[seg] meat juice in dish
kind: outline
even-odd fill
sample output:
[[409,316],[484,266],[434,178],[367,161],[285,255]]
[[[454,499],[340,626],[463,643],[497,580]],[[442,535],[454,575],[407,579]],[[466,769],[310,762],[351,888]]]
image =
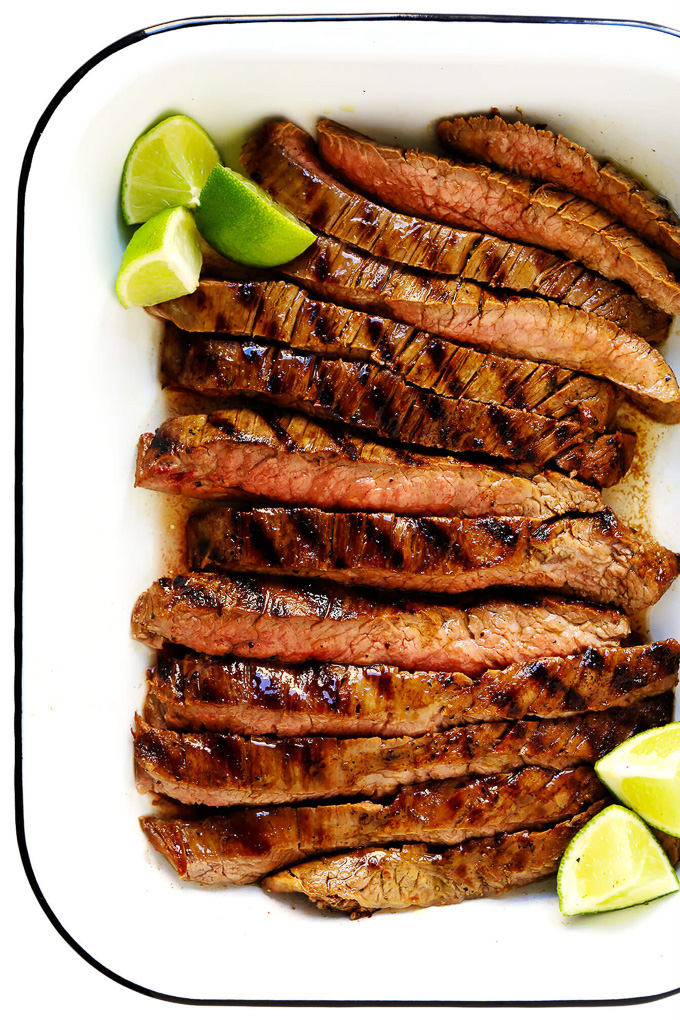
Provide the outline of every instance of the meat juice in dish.
[[[146,309],[163,323],[160,381],[175,397],[176,414],[139,439],[135,485],[193,500],[180,570],[151,584],[133,608],[133,636],[158,651],[133,737],[137,788],[163,799],[163,814],[141,818],[142,832],[182,879],[209,885],[260,883],[270,892],[296,892],[353,917],[501,893],[555,872],[571,840],[612,801],[593,769],[599,759],[631,737],[671,722],[680,651],[675,640],[633,644],[630,621],[658,601],[678,575],[678,557],[613,515],[601,490],[625,479],[635,456],[636,434],[617,422],[624,401],[664,424],[680,422],[680,391],[659,345],[680,307],[680,285],[663,256],[680,251],[680,228],[670,208],[635,181],[567,139],[495,116],[443,119],[437,132],[448,156],[386,146],[324,118],[315,139],[288,120],[269,120],[245,145],[240,158],[252,184],[216,165],[211,172],[247,196],[274,235],[293,222],[300,253],[282,266],[266,254],[266,229],[252,267],[230,261],[234,237],[218,252],[202,241],[200,281]],[[658,834],[670,862],[678,860],[679,838]]]

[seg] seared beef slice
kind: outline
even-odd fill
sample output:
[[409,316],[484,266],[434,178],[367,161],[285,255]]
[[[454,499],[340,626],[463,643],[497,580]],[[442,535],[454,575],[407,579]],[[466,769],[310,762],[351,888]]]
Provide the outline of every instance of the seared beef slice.
[[187,531],[189,564],[193,570],[223,570],[318,577],[349,584],[453,594],[496,586],[523,586],[560,591],[636,611],[655,604],[679,573],[676,555],[619,523],[610,508],[589,517],[562,517],[548,522],[519,518],[476,518],[410,517],[373,513],[327,513],[316,509],[264,508],[251,510],[217,509],[190,518]]
[[388,663],[408,669],[444,669],[477,675],[487,669],[530,660],[542,655],[567,655],[589,648],[617,645],[631,631],[627,618],[619,611],[547,596],[513,602],[491,598],[468,607],[413,598],[370,597],[339,587],[207,574],[191,574],[160,579],[139,597],[132,614],[133,637],[159,649],[164,641],[182,644],[209,654],[230,654],[255,659],[271,658],[286,662],[325,661],[355,664]]
[[145,718],[150,724],[181,730],[229,731],[244,734],[368,736],[422,735],[465,723],[516,719],[526,716],[550,718],[629,705],[673,688],[677,684],[680,643],[671,640],[633,647],[590,648],[568,657],[547,656],[500,670],[488,670],[475,680],[462,673],[435,671],[410,672],[388,665],[360,666],[324,663],[282,665],[214,657],[188,652],[159,651],[157,663],[148,673],[148,694]]
[[608,162],[601,163],[580,145],[545,128],[537,128],[522,121],[510,122],[496,115],[490,116],[459,117],[442,122],[441,131],[447,145],[467,158],[494,164],[502,169],[526,178],[548,182],[574,193],[607,210],[620,221],[652,244],[664,249],[675,258],[680,258],[680,223],[667,202],[650,192],[639,180]]
[[469,462],[450,456],[436,456],[380,445],[349,434],[345,428],[315,422],[303,416],[272,409],[266,412],[243,408],[169,419],[152,434],[140,436],[135,484],[146,488],[203,498],[262,497],[284,503],[332,509],[389,510],[402,513],[456,515],[474,517],[492,515],[543,518],[570,511],[593,512],[603,507],[598,490],[554,471],[537,471],[529,477],[514,475],[508,470]]

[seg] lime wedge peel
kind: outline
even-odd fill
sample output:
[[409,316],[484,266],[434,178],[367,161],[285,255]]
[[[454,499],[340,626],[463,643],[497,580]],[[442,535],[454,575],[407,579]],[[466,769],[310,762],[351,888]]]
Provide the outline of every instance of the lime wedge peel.
[[177,206],[196,207],[201,190],[214,165],[220,161],[220,154],[207,132],[193,119],[184,115],[175,115],[163,120],[139,136],[130,149],[123,168],[121,191],[121,210],[126,224],[145,222],[160,211]]
[[680,721],[639,733],[618,746],[595,764],[595,771],[600,779],[620,801],[636,812],[650,825],[673,836],[680,836]]
[[116,293],[124,308],[153,305],[191,293],[197,288],[202,263],[201,242],[192,214],[182,207],[162,211],[142,225],[134,234],[123,255],[116,284]]
[[201,234],[213,248],[226,257],[246,265],[265,267],[280,265],[291,260],[300,254],[314,242],[316,236],[283,206],[274,201],[264,190],[244,176],[219,164],[213,167],[202,191],[196,213],[196,224]]
[[571,841],[562,858],[557,875],[557,887],[560,909],[564,916],[610,911],[644,903],[678,891],[680,884],[673,868],[660,845],[645,824],[635,813],[620,805],[611,805],[600,812],[585,825]]

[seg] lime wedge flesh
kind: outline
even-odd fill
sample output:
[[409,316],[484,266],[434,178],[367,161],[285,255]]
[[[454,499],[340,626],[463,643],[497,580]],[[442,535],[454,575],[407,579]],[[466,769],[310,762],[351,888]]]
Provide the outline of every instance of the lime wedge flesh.
[[202,262],[200,239],[192,214],[180,207],[159,213],[144,224],[135,232],[123,255],[116,285],[116,292],[121,303],[126,308],[152,305],[193,292],[197,288]]
[[640,733],[621,744],[597,763],[595,767],[598,776],[617,798],[640,815],[649,824],[674,836],[680,836],[680,723],[676,722]]
[[132,224],[145,222],[160,211],[177,206],[193,207],[197,205],[201,190],[212,168],[221,158],[211,138],[200,125],[186,115],[175,115],[162,121],[141,135],[133,144],[124,164],[121,191],[121,208],[125,223]]
[[664,852],[648,828],[636,814],[619,805],[611,805],[592,818],[572,840],[563,855],[558,872],[557,887],[561,912],[565,915],[605,912],[643,903],[677,891],[680,886],[677,876]]
[[266,267],[278,265],[290,261],[315,242],[315,235],[284,207],[277,203],[257,185],[242,175],[223,166],[217,164],[212,170],[200,195],[200,202],[196,212],[196,223],[200,232],[210,245],[223,255],[245,265]]

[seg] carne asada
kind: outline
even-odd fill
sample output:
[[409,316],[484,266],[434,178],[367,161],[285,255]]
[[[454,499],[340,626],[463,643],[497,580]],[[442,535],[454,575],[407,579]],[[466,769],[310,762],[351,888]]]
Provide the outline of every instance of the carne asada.
[[486,670],[547,655],[568,655],[592,646],[598,648],[619,644],[630,632],[629,621],[620,611],[547,596],[514,602],[491,599],[467,607],[402,596],[389,598],[375,591],[370,597],[335,586],[211,574],[193,574],[161,578],[138,598],[132,616],[133,637],[159,649],[165,641],[215,655],[231,654],[250,659],[275,659],[286,662],[323,661],[357,664],[388,663],[408,669],[441,669],[477,675]]
[[314,353],[326,359],[338,357],[346,360],[369,361],[403,376],[406,381],[444,396],[491,402],[556,418],[577,414],[592,427],[605,427],[616,411],[615,391],[610,383],[550,364],[485,354],[426,333],[405,324],[310,298],[294,284],[258,281],[251,282],[203,280],[194,294],[147,309],[156,317],[167,319],[183,330],[253,337]]
[[[243,146],[241,159],[252,180],[217,166],[246,198],[308,237],[304,253],[258,252],[226,208],[199,206],[206,237],[229,257],[194,239],[194,290],[146,309],[163,324],[161,380],[184,413],[139,438],[135,486],[212,501],[213,509],[171,500],[186,524],[165,575],[139,596],[132,612],[132,636],[157,651],[132,736],[136,787],[152,801],[154,815],[138,819],[146,838],[183,880],[218,886],[261,882],[268,891],[303,891],[313,902],[360,915],[495,894],[552,873],[572,836],[610,801],[597,764],[617,745],[668,724],[673,715],[680,641],[631,646],[631,623],[662,597],[679,573],[680,557],[619,522],[599,490],[619,482],[632,463],[637,437],[615,423],[622,397],[663,423],[680,423],[680,387],[658,349],[680,307],[680,282],[658,253],[613,217],[620,214],[658,245],[680,256],[680,221],[637,182],[562,137],[495,118],[457,118],[439,125],[441,139],[525,176],[412,150],[390,148],[325,119],[319,124],[319,144],[289,121],[271,120]],[[680,837],[656,836],[674,864],[680,857]]]
[[282,273],[320,297],[400,320],[443,337],[457,340],[494,353],[550,362],[571,370],[587,373],[616,383],[630,399],[655,418],[672,424],[680,420],[680,393],[673,373],[660,352],[641,338],[597,316],[537,297],[488,291],[473,282],[444,277],[428,277],[384,259],[355,251],[334,240],[320,236],[312,247],[281,269]]
[[546,657],[500,670],[489,670],[475,680],[461,673],[408,672],[389,665],[359,666],[324,663],[280,665],[214,657],[188,652],[159,651],[156,665],[149,671],[145,721],[156,727],[195,731],[228,731],[243,734],[366,736],[416,736],[474,722],[516,719],[526,716],[549,718],[624,706],[664,692],[677,684],[680,644],[671,640],[638,647],[590,649],[568,657]]
[[525,586],[573,594],[593,601],[614,604],[630,612],[648,608],[660,599],[679,572],[676,555],[651,540],[641,540],[634,531],[620,524],[610,508],[589,517],[560,517],[547,522],[521,518],[495,518],[403,517],[388,513],[329,513],[318,509],[275,508],[242,509],[222,508],[191,516],[187,528],[188,563],[192,571],[216,570],[318,577],[347,584],[453,594],[496,586]]
[[[327,119],[317,125],[321,157],[354,185],[400,211],[455,226],[483,230],[514,240],[555,250],[581,262],[604,277],[625,281],[643,300],[670,314],[680,313],[680,286],[659,256],[611,215],[585,200],[549,185],[540,185],[479,165],[464,164],[419,151],[378,145],[370,139]],[[446,145],[447,131],[442,125],[439,139]]]
[[436,273],[459,276],[494,287],[538,294],[610,319],[631,332],[659,341],[668,334],[669,317],[649,307],[626,287],[599,276],[573,261],[568,261],[543,249],[509,242],[494,236],[466,231],[396,213],[377,205],[332,177],[320,160],[312,137],[289,121],[270,121],[242,148],[241,161],[254,181],[311,227],[374,254]]
[[467,158],[496,165],[501,169],[531,179],[554,184],[582,197],[606,210],[650,243],[664,249],[673,257],[680,258],[680,223],[667,202],[651,192],[637,179],[608,162],[601,163],[584,148],[560,134],[519,121],[509,122],[496,114],[489,116],[457,117],[443,122],[440,131],[447,145]]
[[543,828],[572,816],[608,794],[590,767],[584,766],[559,772],[528,766],[515,773],[470,779],[453,779],[403,788],[390,803],[361,802],[297,807],[248,808],[191,820],[141,817],[140,824],[151,845],[167,859],[182,879],[207,884],[245,884],[260,880],[265,874],[319,853],[382,843],[425,841],[439,845],[455,845],[468,839],[521,830]]
[[271,410],[265,412],[242,408],[169,419],[152,434],[144,434],[139,441],[135,484],[146,488],[204,498],[248,496],[331,509],[391,510],[404,513],[479,516],[528,516],[539,519],[570,511],[593,512],[603,507],[598,490],[549,469],[526,478],[490,466],[379,445],[347,433],[346,429],[318,423],[301,415]]
[[307,861],[265,878],[262,884],[267,891],[278,893],[304,892],[319,908],[331,908],[348,912],[353,919],[367,916],[380,909],[404,909],[460,903],[464,900],[497,895],[510,889],[526,885],[556,872],[562,855],[573,837],[608,802],[602,799],[571,819],[539,832],[523,831],[470,840],[443,851],[432,850],[424,843],[408,844],[402,847],[362,849],[346,854]]
[[368,430],[384,438],[454,452],[485,453],[508,460],[555,466],[577,474],[582,480],[601,486],[615,485],[630,467],[636,438],[628,432],[600,434],[574,419],[559,421],[531,412],[521,411],[475,401],[442,397],[409,385],[389,370],[358,362],[326,360],[313,355],[256,344],[185,333],[168,324],[163,342],[161,371],[164,384],[219,397],[257,397],[271,403]]
[[395,793],[400,786],[435,780],[512,771],[529,764],[558,770],[592,763],[633,734],[667,723],[672,718],[673,694],[669,692],[627,707],[555,719],[472,724],[418,737],[340,739],[328,736],[281,738],[214,733],[182,733],[152,727],[137,716],[133,748],[139,792],[155,791],[183,802],[220,806],[239,804],[270,804],[361,795],[380,798]]

